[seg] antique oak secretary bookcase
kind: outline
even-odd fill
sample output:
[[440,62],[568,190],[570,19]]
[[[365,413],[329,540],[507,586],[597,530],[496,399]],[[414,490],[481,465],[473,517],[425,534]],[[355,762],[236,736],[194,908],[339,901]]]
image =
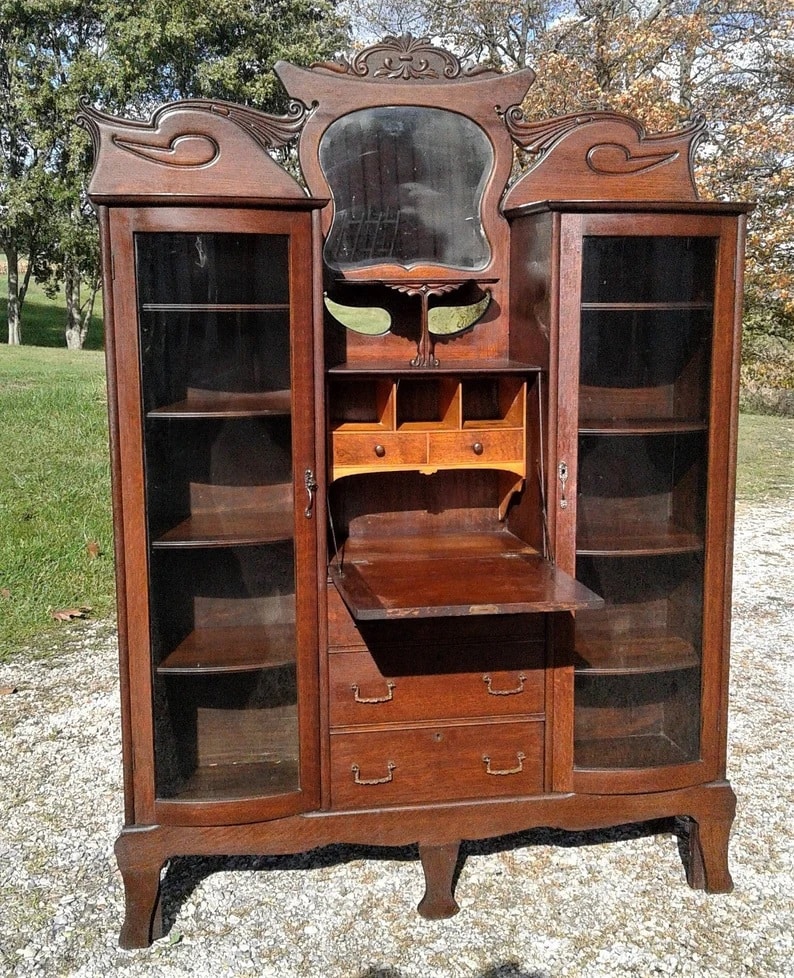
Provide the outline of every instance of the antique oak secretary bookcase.
[[[215,100],[165,105],[146,124],[83,111],[96,148],[90,192],[102,229],[119,603],[126,816],[116,850],[127,897],[121,945],[143,947],[161,934],[160,870],[176,854],[284,854],[336,842],[396,845],[417,843],[427,885],[419,913],[444,918],[457,910],[451,886],[460,842],[543,826],[580,829],[677,816],[689,827],[685,869],[691,887],[728,891],[727,844],[736,801],[725,776],[729,598],[744,205],[699,201],[692,178],[692,147],[701,126],[649,137],[631,117],[599,111],[532,122],[519,109],[534,74],[467,70],[449,53],[407,36],[387,39],[346,61],[303,68],[281,62],[275,69],[294,102],[284,118]],[[295,144],[304,185],[277,162]],[[530,164],[511,183],[516,146]]]

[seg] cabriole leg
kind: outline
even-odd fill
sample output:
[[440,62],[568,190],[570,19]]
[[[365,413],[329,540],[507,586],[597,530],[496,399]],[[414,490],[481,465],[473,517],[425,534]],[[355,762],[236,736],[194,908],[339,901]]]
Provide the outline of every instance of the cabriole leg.
[[136,846],[122,835],[116,843],[116,855],[124,886],[125,896],[125,916],[119,939],[119,945],[124,949],[145,948],[162,935],[162,920],[160,902],[160,873],[162,866],[162,860],[140,861],[140,853],[135,853]]
[[418,906],[418,913],[426,919],[443,919],[456,915],[460,909],[454,898],[452,890],[455,869],[457,864],[460,841],[439,846],[419,845],[419,853],[425,878],[426,887],[424,896]]
[[710,893],[728,893],[734,888],[728,865],[728,845],[732,819],[720,819],[704,817],[698,821],[690,819],[688,850],[687,882],[694,889],[702,889]]

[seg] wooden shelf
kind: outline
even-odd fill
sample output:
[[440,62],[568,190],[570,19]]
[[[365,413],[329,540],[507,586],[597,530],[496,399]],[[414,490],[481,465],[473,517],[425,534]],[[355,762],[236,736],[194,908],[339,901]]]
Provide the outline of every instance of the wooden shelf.
[[687,755],[681,747],[662,734],[649,734],[645,735],[610,738],[596,738],[588,740],[576,740],[574,747],[574,770],[593,770],[614,771],[622,769],[639,769],[663,767],[695,762],[699,758]]
[[327,374],[331,376],[375,376],[379,375],[416,376],[428,376],[459,375],[463,376],[540,373],[543,369],[535,364],[505,359],[447,361],[436,367],[412,367],[404,360],[379,360],[365,363],[345,362],[328,368]]
[[190,312],[194,311],[207,312],[257,312],[288,311],[290,307],[289,303],[211,303],[190,302],[186,303],[143,303],[140,308],[145,312]]
[[347,541],[341,562],[335,559],[330,566],[331,579],[356,620],[398,620],[407,618],[466,616],[546,612],[602,607],[602,599],[568,575],[559,570],[512,534],[503,532],[457,533]]
[[219,392],[204,392],[188,396],[185,400],[153,409],[147,413],[147,417],[169,419],[224,418],[266,416],[289,416],[291,412],[291,390],[245,393]]
[[703,536],[670,524],[655,525],[640,522],[630,525],[607,524],[603,526],[590,527],[585,531],[578,531],[576,555],[625,556],[646,556],[703,551]]
[[203,766],[196,769],[178,794],[164,800],[171,804],[178,803],[214,802],[249,799],[279,795],[298,791],[300,787],[298,760],[290,758],[279,761],[266,760],[236,764],[232,763]]
[[579,435],[629,436],[663,434],[675,434],[708,431],[708,422],[701,420],[654,419],[592,419],[588,418],[579,420]]
[[592,301],[582,302],[581,307],[582,311],[608,311],[623,312],[646,311],[673,311],[710,310],[714,304],[710,301],[689,301],[679,302],[663,301],[612,301],[600,302]]
[[577,628],[576,643],[577,662],[576,672],[590,675],[624,675],[667,672],[699,667],[699,657],[692,643],[681,637],[662,631],[652,634],[646,633],[613,635],[588,635],[582,628]]
[[197,629],[189,634],[157,667],[157,673],[167,675],[214,674],[252,671],[280,666],[294,662],[296,649],[295,623],[278,624]]
[[194,513],[152,541],[152,547],[159,548],[221,547],[270,543],[289,540],[294,536],[294,523],[292,511],[266,510],[230,510],[226,511]]

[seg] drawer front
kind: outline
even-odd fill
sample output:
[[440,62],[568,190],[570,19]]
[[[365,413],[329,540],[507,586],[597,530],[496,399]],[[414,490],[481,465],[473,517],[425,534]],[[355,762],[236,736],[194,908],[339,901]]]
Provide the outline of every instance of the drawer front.
[[[449,653],[445,671],[440,674],[418,674],[413,670],[422,669],[422,661],[402,663],[398,650],[389,650],[388,660],[379,665],[367,651],[338,652],[329,655],[330,695],[330,721],[332,726],[352,726],[360,724],[401,723],[424,720],[540,714],[544,712],[543,646],[518,645],[497,650],[491,646],[473,646]],[[444,668],[444,662],[430,664],[435,669]],[[482,668],[471,671],[462,671],[478,664]]]
[[469,465],[502,462],[522,462],[524,457],[523,430],[519,429],[466,429],[462,431],[436,432],[430,434],[429,443],[429,462],[436,464],[464,464]]
[[543,793],[543,721],[503,722],[453,726],[434,726],[386,731],[366,731],[331,735],[331,785],[332,807],[338,810],[455,800],[532,795]]
[[333,461],[334,468],[357,467],[365,467],[375,469],[379,466],[387,468],[397,465],[424,465],[427,457],[427,438],[424,433],[402,432],[335,432],[332,437]]

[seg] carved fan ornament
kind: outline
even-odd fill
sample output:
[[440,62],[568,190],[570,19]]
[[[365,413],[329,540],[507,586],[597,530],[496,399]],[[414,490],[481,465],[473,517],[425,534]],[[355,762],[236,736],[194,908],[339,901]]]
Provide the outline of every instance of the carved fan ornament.
[[498,77],[501,73],[485,66],[466,66],[451,52],[433,45],[428,37],[415,38],[409,32],[398,36],[387,36],[381,41],[363,49],[351,58],[346,58],[339,61],[316,63],[311,68],[375,80],[390,81],[411,81],[449,79],[480,76]]

